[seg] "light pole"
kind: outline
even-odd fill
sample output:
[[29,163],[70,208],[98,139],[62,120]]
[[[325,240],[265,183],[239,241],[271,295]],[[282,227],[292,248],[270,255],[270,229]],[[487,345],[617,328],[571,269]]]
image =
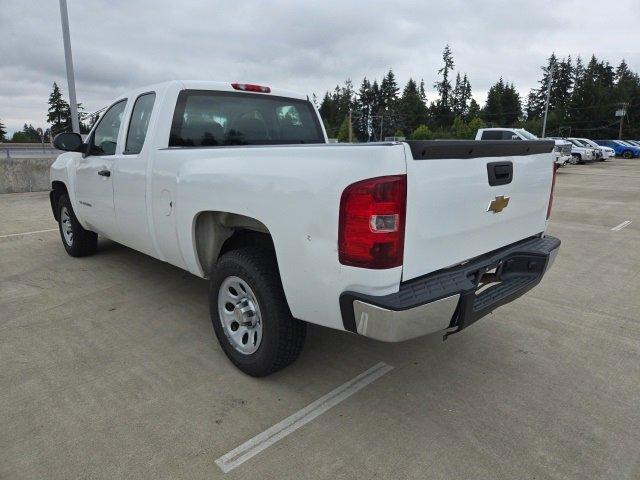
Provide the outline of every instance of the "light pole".
[[75,86],[74,72],[73,63],[70,40],[68,16],[66,0],[59,0],[64,48],[69,95],[72,128],[73,132],[80,134],[79,121],[77,109],[77,104]]
[[616,111],[616,116],[620,116],[619,136],[619,140],[623,139],[622,138],[622,134],[624,119],[624,117],[626,113],[627,104],[626,103],[622,103],[620,109]]

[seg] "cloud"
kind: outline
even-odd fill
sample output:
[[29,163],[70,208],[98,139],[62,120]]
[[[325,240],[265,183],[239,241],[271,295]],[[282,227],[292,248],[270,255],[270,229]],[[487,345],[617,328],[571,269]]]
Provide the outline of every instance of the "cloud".
[[[414,0],[380,1],[313,1],[227,2],[208,0],[159,1],[149,0],[68,0],[78,97],[88,111],[97,110],[128,88],[170,79],[205,79],[262,82],[319,96],[348,77],[359,83],[362,77],[379,78],[392,67],[402,83],[410,77],[423,78],[429,88],[435,80],[443,46],[450,43],[458,70],[469,75],[477,99],[482,100],[490,85],[501,76],[514,83],[523,96],[538,82],[540,66],[552,51],[561,56],[569,54],[588,57],[593,53],[615,64],[624,57],[633,69],[640,70],[640,53],[632,33],[640,22],[640,4],[635,0],[620,0],[613,9],[602,8],[602,3],[594,0],[556,2],[548,1],[469,1],[429,2]],[[58,3],[42,0],[30,5],[27,16],[23,0],[3,0],[0,18],[3,41],[0,48],[0,119],[13,131],[26,122],[44,126],[48,96],[54,81],[67,90]]]

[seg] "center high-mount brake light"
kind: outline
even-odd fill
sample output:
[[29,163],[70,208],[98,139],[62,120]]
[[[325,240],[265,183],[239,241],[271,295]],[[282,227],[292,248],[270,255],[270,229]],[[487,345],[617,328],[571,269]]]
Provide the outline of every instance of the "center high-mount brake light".
[[406,201],[406,175],[397,175],[369,179],[349,185],[342,193],[339,216],[338,247],[340,264],[372,269],[383,269],[396,267],[402,265],[403,259]]
[[246,91],[250,92],[269,93],[271,92],[271,88],[267,86],[263,86],[254,84],[240,83],[235,82],[230,85],[236,90]]

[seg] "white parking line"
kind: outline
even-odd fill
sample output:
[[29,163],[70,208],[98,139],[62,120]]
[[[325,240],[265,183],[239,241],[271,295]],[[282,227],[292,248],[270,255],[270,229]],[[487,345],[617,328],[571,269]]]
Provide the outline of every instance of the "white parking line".
[[57,227],[56,229],[51,229],[36,231],[20,233],[4,235],[0,235],[0,238],[6,238],[22,236],[49,232],[58,231]]
[[394,367],[381,362],[376,365],[290,416],[244,443],[221,457],[215,461],[223,472],[227,473],[294,431],[303,426],[385,374],[394,368]]
[[629,220],[627,220],[610,229],[612,231],[619,231],[628,226],[633,222]]

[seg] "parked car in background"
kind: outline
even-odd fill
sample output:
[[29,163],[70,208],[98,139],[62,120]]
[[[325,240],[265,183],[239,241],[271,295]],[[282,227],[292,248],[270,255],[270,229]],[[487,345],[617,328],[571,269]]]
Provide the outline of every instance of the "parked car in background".
[[613,148],[597,144],[597,143],[592,140],[584,138],[576,138],[576,140],[580,142],[586,146],[599,149],[602,154],[602,161],[608,160],[615,157],[615,151]]
[[582,163],[586,161],[592,161],[597,159],[596,152],[593,148],[584,146],[576,140],[571,138],[564,139],[572,143],[572,149],[571,153],[575,163]]
[[636,157],[640,157],[640,147],[632,145],[620,140],[595,140],[597,144],[609,147],[614,149],[616,156],[620,156],[628,159]]
[[625,140],[625,142],[630,144],[636,146],[640,147],[640,141],[636,140]]
[[[476,134],[476,140],[541,140],[535,135],[522,128],[484,128],[478,130]],[[571,162],[572,158],[571,153],[572,143],[561,139],[553,139],[555,143],[554,152],[554,160],[557,166],[562,166]]]
[[[113,101],[85,141],[72,132],[57,135],[53,143],[65,152],[51,165],[51,205],[65,251],[74,258],[95,253],[99,234],[209,280],[210,314],[216,336],[232,363],[249,375],[265,376],[294,362],[303,347],[307,321],[383,341],[398,342],[435,332],[456,333],[533,288],[551,267],[561,241],[545,234],[551,212],[555,177],[552,141],[486,142],[459,140],[329,144],[317,109],[307,96],[256,84],[185,81],[173,81],[133,90]],[[85,268],[101,268],[92,261]]]

